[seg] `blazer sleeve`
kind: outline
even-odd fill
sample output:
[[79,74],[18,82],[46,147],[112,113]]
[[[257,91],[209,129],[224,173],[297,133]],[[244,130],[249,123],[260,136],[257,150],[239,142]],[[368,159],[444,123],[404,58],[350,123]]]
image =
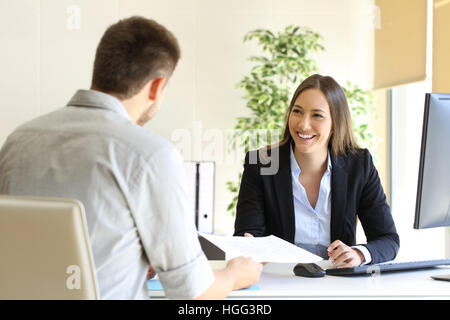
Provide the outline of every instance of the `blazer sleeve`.
[[243,175],[241,181],[236,210],[235,231],[234,236],[242,236],[247,232],[255,236],[263,236],[265,231],[265,222],[264,197],[262,181],[260,174],[260,164],[249,164],[250,152],[258,152],[255,150],[247,153],[245,158]]
[[364,244],[371,254],[372,259],[371,263],[374,264],[394,259],[398,252],[400,242],[391,213],[390,208],[386,201],[386,197],[383,190],[378,174],[369,151],[365,148],[364,153],[365,182],[363,187],[357,212],[367,239],[367,244]]

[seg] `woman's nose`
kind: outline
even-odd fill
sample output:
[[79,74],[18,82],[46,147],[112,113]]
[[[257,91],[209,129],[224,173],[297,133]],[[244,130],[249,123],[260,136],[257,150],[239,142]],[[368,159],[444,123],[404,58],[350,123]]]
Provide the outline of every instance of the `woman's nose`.
[[308,131],[310,128],[310,122],[308,118],[309,117],[302,117],[298,124],[298,128],[302,131]]

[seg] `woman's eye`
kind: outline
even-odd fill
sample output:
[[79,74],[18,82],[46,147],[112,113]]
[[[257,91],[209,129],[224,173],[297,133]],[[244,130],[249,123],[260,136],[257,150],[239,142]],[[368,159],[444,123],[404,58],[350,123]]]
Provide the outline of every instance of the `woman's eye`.
[[320,114],[315,114],[313,116],[318,118],[322,118],[324,117]]

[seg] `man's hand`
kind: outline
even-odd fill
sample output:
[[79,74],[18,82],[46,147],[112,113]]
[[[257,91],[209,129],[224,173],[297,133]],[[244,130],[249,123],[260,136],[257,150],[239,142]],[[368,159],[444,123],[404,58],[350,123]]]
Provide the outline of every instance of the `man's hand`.
[[342,268],[353,267],[358,266],[365,261],[363,254],[359,250],[351,248],[339,240],[336,240],[327,248],[329,259],[333,264],[338,266],[338,268]]
[[238,257],[237,258],[231,259],[228,263],[225,270],[231,274],[234,279],[233,286],[232,290],[236,290],[249,287],[258,282],[263,268],[263,264],[254,262],[252,258]]
[[223,269],[214,271],[215,279],[214,283],[204,292],[194,299],[224,299],[231,291],[250,287],[250,286],[259,281],[260,276],[263,268],[263,264],[254,262],[252,258],[238,257],[228,261],[227,266]]

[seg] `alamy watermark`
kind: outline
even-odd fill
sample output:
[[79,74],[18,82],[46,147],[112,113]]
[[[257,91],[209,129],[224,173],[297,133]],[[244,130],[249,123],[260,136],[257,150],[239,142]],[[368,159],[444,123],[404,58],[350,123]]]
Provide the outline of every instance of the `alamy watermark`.
[[170,139],[182,155],[183,159],[188,160],[215,161],[216,164],[229,166],[243,163],[246,149],[255,151],[249,153],[248,164],[254,164],[258,163],[262,164],[261,171],[261,175],[273,175],[277,173],[279,168],[279,149],[274,147],[279,141],[281,130],[277,129],[261,129],[241,130],[231,129],[221,130],[217,128],[204,129],[201,121],[193,121],[193,129],[189,130],[184,128],[176,129],[172,131]]
[[380,288],[381,288],[381,270],[379,266],[375,265],[369,265],[366,270],[366,273],[370,275],[370,276],[367,280],[367,284],[366,282],[367,288],[375,289]]
[[79,6],[71,4],[66,9],[67,18],[66,21],[66,28],[69,30],[79,30],[81,27],[81,9]]
[[381,11],[380,7],[376,5],[373,5],[369,7],[369,22],[373,28],[378,30],[381,29]]
[[69,290],[81,290],[81,269],[79,266],[75,265],[69,265],[66,269],[66,274],[70,274],[69,275],[66,280],[66,288]]

